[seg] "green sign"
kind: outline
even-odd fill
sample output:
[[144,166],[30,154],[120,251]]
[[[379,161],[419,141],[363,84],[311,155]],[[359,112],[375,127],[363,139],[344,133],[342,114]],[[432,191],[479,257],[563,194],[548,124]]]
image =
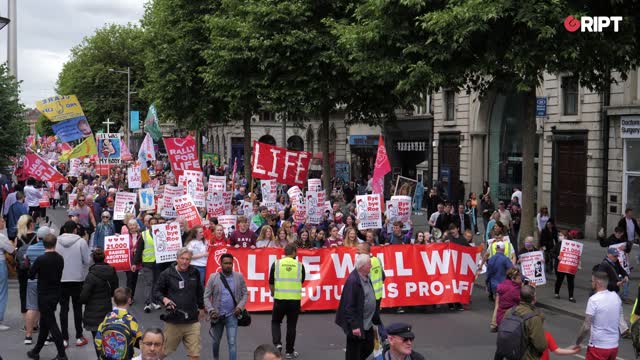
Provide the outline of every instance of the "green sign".
[[213,153],[203,153],[203,163],[206,164],[208,160],[210,162],[217,167],[220,166],[220,158],[219,154]]

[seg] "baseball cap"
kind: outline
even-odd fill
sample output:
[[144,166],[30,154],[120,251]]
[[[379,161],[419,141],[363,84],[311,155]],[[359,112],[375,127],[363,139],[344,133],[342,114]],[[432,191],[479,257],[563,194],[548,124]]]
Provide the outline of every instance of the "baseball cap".
[[114,201],[113,197],[107,197],[106,201],[109,202]]
[[37,232],[37,238],[39,239],[43,239],[47,234],[51,234],[51,230],[50,228],[46,226],[43,226],[39,228]]
[[398,336],[404,338],[415,338],[411,325],[404,323],[392,323],[386,327],[387,334],[390,335]]
[[614,248],[608,248],[607,252],[608,254],[616,256],[616,257],[619,256],[618,250]]

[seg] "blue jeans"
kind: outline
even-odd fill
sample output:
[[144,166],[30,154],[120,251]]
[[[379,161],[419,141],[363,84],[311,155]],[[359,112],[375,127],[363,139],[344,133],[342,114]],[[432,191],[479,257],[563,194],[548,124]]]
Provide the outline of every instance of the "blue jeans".
[[236,340],[238,324],[235,316],[231,315],[212,323],[212,334],[213,342],[212,346],[213,354],[213,359],[218,360],[219,358],[219,351],[222,335],[225,328],[227,332],[227,339],[229,351],[229,360],[236,360],[237,358]]
[[7,265],[5,261],[0,261],[0,322],[4,321],[4,316],[7,305],[8,297],[8,274]]
[[200,275],[200,279],[203,287],[206,285],[205,276],[206,270],[206,266],[193,266],[199,271]]
[[623,300],[628,298],[629,288],[629,283],[628,281],[623,284],[622,295]]

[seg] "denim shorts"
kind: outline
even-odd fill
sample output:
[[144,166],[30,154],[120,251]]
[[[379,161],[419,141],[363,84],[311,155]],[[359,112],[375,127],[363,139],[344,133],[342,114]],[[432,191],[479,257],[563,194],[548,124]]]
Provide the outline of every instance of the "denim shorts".
[[26,310],[38,310],[38,300],[37,281],[30,281],[27,284]]

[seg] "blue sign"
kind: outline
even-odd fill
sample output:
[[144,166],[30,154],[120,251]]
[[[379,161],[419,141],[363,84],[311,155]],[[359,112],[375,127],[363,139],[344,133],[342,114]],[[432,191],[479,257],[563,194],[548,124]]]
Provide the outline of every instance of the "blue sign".
[[349,136],[349,145],[371,146],[377,146],[378,144],[379,139],[379,135],[353,135]]
[[545,117],[547,114],[547,97],[536,97],[536,117]]
[[53,130],[58,138],[63,142],[69,142],[90,136],[92,135],[92,131],[88,122],[85,116],[82,116],[56,123],[52,127]]
[[140,115],[139,111],[131,111],[130,114],[130,131],[133,132],[140,131]]

